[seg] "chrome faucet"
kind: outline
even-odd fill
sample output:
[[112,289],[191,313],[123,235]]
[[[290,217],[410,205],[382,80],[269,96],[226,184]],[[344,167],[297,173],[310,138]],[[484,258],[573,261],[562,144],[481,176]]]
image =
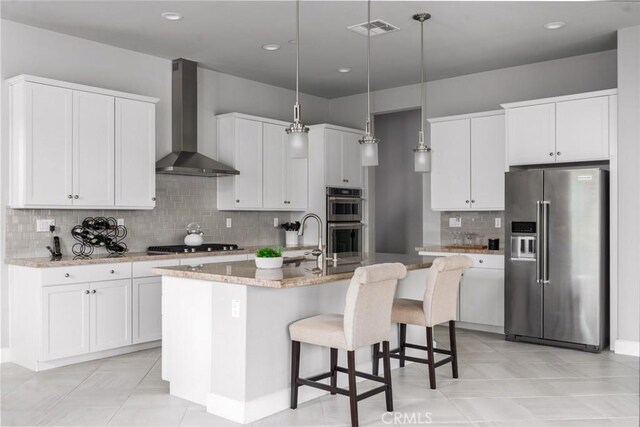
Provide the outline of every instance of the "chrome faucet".
[[301,225],[297,235],[303,236],[306,220],[310,218],[314,218],[318,223],[318,248],[311,250],[310,254],[316,257],[317,267],[313,270],[318,270],[322,271],[324,267],[324,251],[322,237],[322,222],[321,218],[317,215],[313,213],[309,213],[304,216],[301,221]]

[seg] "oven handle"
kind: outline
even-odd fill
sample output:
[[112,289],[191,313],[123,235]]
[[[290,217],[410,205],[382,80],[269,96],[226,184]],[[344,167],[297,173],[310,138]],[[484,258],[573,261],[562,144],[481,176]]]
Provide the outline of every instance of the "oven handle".
[[359,222],[357,223],[328,223],[328,228],[361,228],[365,225],[364,224]]
[[363,199],[358,197],[339,197],[331,196],[327,198],[330,201],[339,201],[361,203]]

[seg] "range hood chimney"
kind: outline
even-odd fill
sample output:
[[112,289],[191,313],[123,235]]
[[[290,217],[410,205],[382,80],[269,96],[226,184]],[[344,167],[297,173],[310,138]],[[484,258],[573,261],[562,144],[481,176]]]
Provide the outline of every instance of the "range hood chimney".
[[181,58],[172,61],[172,153],[156,162],[156,173],[164,174],[198,176],[213,177],[240,174],[237,170],[197,152],[197,63]]

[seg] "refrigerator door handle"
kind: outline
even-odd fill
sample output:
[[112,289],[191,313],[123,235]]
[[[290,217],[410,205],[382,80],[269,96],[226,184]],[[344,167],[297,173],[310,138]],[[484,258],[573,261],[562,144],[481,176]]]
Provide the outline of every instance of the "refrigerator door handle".
[[541,284],[541,277],[540,273],[541,265],[540,255],[541,235],[540,228],[541,230],[541,202],[536,200],[536,235],[537,233],[536,240],[536,259],[535,257],[536,264],[535,269],[536,267],[536,283]]
[[543,241],[543,248],[542,283],[545,284],[550,284],[549,271],[548,260],[549,262],[549,236],[548,229],[549,213],[549,209],[550,201],[542,201],[542,207]]

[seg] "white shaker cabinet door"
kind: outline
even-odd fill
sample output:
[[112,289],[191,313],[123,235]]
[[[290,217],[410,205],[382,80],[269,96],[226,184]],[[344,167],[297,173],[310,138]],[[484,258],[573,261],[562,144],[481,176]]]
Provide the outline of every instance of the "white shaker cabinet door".
[[506,110],[507,124],[507,152],[509,165],[524,165],[554,163],[556,159],[555,141],[556,133],[555,102],[537,105],[513,108]]
[[46,361],[88,353],[90,348],[89,338],[90,330],[90,303],[89,284],[81,283],[80,284],[51,286],[42,288],[42,305],[43,309],[42,326],[42,349],[41,360]]
[[117,207],[154,208],[155,201],[155,104],[139,101],[116,98],[115,131],[115,203]]
[[269,123],[263,123],[263,177],[262,181],[263,191],[263,207],[271,209],[283,209],[288,207],[287,200],[287,182],[288,178],[287,157],[287,135],[285,131],[286,127]]
[[497,326],[504,326],[504,270],[496,269],[468,268],[465,272],[460,285],[460,297],[459,301],[460,313],[460,321],[484,325]]
[[131,332],[132,328],[132,305],[131,301],[132,287],[130,279],[122,279],[91,283],[90,297],[91,329],[91,340],[90,347],[92,352],[125,346],[132,344]]
[[114,97],[86,92],[73,91],[73,205],[80,207],[102,207],[114,205]]
[[294,210],[305,210],[308,206],[308,159],[293,159],[287,158],[287,175],[286,179],[287,197],[287,208]]
[[343,143],[342,132],[334,129],[325,129],[325,180],[326,186],[335,187],[343,187],[347,186],[346,179],[343,174],[343,150],[342,145]]
[[557,128],[556,157],[556,162],[568,162],[598,160],[609,159],[609,96],[598,97],[559,102],[556,105],[556,124]]
[[242,119],[236,119],[235,128],[236,137],[235,146],[235,168],[241,173],[233,177],[235,181],[235,206],[239,208],[254,208],[258,209],[262,208],[262,200],[263,171],[262,164],[263,146],[262,123],[257,121]]
[[133,344],[134,344],[162,339],[162,322],[161,313],[162,291],[162,277],[133,278]]
[[471,119],[471,208],[476,209],[504,210],[505,180],[505,146],[504,115],[497,115]]
[[470,194],[470,119],[462,119],[431,123],[432,164],[431,177],[431,209],[438,210],[469,209],[471,201]]
[[361,188],[363,184],[362,176],[363,174],[359,140],[361,135],[348,132],[343,132],[343,164],[344,170],[343,174],[346,180],[345,184],[349,187],[357,188]]
[[[65,206],[72,205],[73,198],[72,159],[72,124],[73,120],[72,107],[73,99],[72,90],[28,82],[25,88],[25,116],[24,175],[20,178],[24,180],[24,204],[28,206]],[[11,114],[20,114],[16,112]]]

